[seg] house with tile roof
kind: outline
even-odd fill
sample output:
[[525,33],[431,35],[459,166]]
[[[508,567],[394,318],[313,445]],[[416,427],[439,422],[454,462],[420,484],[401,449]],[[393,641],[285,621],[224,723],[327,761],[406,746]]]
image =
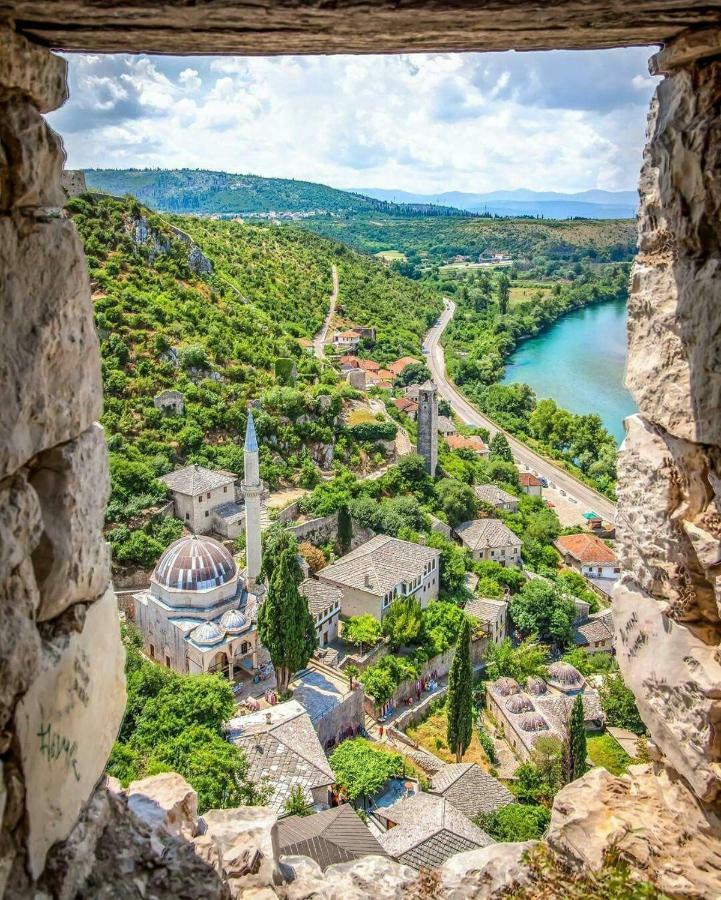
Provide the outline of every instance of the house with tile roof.
[[479,436],[475,435],[468,436],[457,434],[452,434],[445,437],[445,444],[452,450],[466,450],[482,457],[488,457],[490,453],[489,448]]
[[248,778],[259,787],[267,787],[271,793],[266,804],[282,816],[285,812],[285,805],[294,790],[300,787],[307,802],[315,806],[329,805],[334,777],[309,715],[299,701],[291,700],[257,712],[232,718],[226,725],[227,739],[244,751],[248,764]]
[[435,549],[381,534],[374,537],[318,573],[319,581],[336,587],[341,593],[341,615],[354,616],[369,614],[381,621],[394,599],[413,595],[425,609],[429,601],[438,598],[439,588],[440,551]]
[[340,590],[336,587],[313,578],[307,578],[300,584],[299,591],[306,598],[308,607],[315,624],[318,644],[321,649],[337,638],[342,595]]
[[524,493],[531,496],[542,496],[543,485],[539,478],[531,473],[525,472],[521,472],[519,475],[519,486]]
[[450,857],[458,853],[491,845],[495,841],[443,796],[421,792],[399,801],[389,807],[374,811],[375,815],[385,823],[387,829],[379,840],[387,854],[402,864],[410,866],[418,870],[438,868]]
[[460,524],[454,530],[456,535],[465,547],[470,550],[474,560],[484,560],[497,562],[504,566],[521,566],[521,539],[504,524],[501,520],[492,518],[470,520]]
[[368,372],[378,372],[381,368],[380,364],[372,360],[366,359],[357,359],[357,367],[363,369]]
[[510,512],[518,512],[518,497],[493,484],[479,484],[474,486],[474,492],[478,500],[489,504],[495,509],[500,509]]
[[409,365],[417,364],[419,361],[418,359],[406,356],[398,359],[391,363],[388,368],[393,374],[396,377],[402,373]]
[[345,804],[308,816],[288,816],[280,820],[277,827],[278,848],[280,856],[309,856],[324,870],[330,865],[347,862],[366,856],[388,856],[380,843],[350,804]]
[[332,343],[335,349],[343,349],[352,351],[356,350],[362,338],[359,332],[354,329],[349,329],[344,331],[335,333],[332,338]]
[[464,608],[465,613],[485,626],[490,640],[494,643],[500,643],[508,634],[508,602],[504,600],[473,597]]
[[198,465],[190,465],[162,476],[157,479],[167,486],[172,496],[174,505],[174,515],[196,534],[205,534],[216,531],[229,537],[237,537],[243,525],[242,507],[235,503],[236,495],[235,486],[238,478],[233,473],[221,470],[214,470]]
[[401,397],[399,398],[394,398],[392,402],[398,410],[400,412],[406,415],[414,421],[417,419],[418,411],[418,403],[405,397]]
[[444,766],[431,777],[429,790],[433,794],[443,797],[470,819],[482,814],[491,813],[515,801],[514,795],[497,779],[485,772],[476,763],[452,763]]
[[616,580],[620,574],[620,567],[618,559],[613,550],[602,540],[593,534],[586,533],[559,536],[554,542],[554,545],[563,558],[565,563],[587,577],[594,579],[607,579]]

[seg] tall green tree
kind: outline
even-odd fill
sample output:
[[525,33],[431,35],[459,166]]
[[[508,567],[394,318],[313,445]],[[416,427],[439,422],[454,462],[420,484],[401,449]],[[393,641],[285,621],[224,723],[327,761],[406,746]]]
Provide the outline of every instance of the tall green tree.
[[417,639],[421,631],[423,620],[422,611],[419,601],[413,596],[400,597],[392,602],[388,611],[384,617],[382,625],[383,633],[388,636],[392,649],[412,643]]
[[491,440],[489,447],[490,453],[490,459],[495,460],[513,463],[513,457],[510,445],[504,433],[499,430],[495,434]]
[[500,313],[505,316],[508,310],[510,295],[510,289],[511,283],[509,278],[505,273],[501,273],[498,277],[497,282],[497,295]]
[[570,780],[574,780],[584,774],[586,770],[587,747],[586,742],[586,734],[584,720],[584,709],[581,695],[579,693],[574,700],[569,721],[568,734],[570,757]]
[[488,648],[486,659],[486,672],[490,680],[495,680],[501,677],[510,677],[519,682],[523,682],[530,676],[543,676],[546,671],[547,657],[548,653],[547,649],[532,638],[525,639],[519,645],[514,647],[510,638],[506,638],[498,644],[491,643]]
[[269,536],[266,542],[263,572],[268,579],[267,596],[258,611],[258,637],[269,652],[276,672],[279,691],[286,691],[292,675],[307,664],[317,644],[315,624],[308,608],[307,602],[298,589],[303,577],[298,560],[297,542],[291,534],[280,526],[269,529]]
[[455,753],[457,763],[461,762],[464,754],[470,744],[472,736],[473,709],[472,704],[472,669],[470,655],[470,641],[471,633],[470,622],[465,620],[461,628],[453,659],[449,676],[447,702],[447,740],[449,748]]

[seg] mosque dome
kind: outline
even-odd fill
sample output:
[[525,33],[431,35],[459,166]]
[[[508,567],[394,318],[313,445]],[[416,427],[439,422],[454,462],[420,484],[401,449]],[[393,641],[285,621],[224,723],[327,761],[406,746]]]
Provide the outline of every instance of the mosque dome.
[[521,729],[526,732],[539,732],[544,730],[548,730],[548,725],[542,716],[536,712],[528,713],[520,719],[519,724]]
[[578,670],[570,664],[562,661],[558,661],[550,665],[548,669],[548,676],[551,681],[567,689],[571,689],[580,688],[583,684],[583,678]]
[[224,585],[233,579],[237,573],[236,565],[229,551],[218,542],[209,537],[201,535],[191,535],[180,539],[169,546],[158,562],[153,574],[153,579],[164,588],[179,591],[201,591],[208,590]]
[[519,685],[515,680],[509,677],[501,677],[495,682],[493,686],[496,692],[502,696],[510,696],[519,692]]
[[547,685],[543,679],[535,676],[531,676],[527,678],[526,686],[526,690],[531,694],[535,696],[541,695],[547,692]]
[[532,712],[534,708],[533,704],[529,697],[525,696],[522,694],[514,694],[509,697],[505,704],[507,710],[514,714],[518,714],[528,712]]
[[236,609],[232,609],[225,612],[220,619],[220,626],[227,632],[231,634],[240,632],[248,627],[248,623],[243,613]]
[[196,627],[190,634],[190,639],[197,644],[206,645],[213,645],[223,640],[224,634],[214,622],[204,622]]

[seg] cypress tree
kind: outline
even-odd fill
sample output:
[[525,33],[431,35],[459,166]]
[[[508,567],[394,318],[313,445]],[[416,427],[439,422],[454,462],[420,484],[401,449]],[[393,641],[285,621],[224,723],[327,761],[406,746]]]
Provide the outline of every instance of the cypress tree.
[[579,693],[574,700],[571,712],[568,730],[568,736],[570,755],[570,780],[574,780],[584,774],[586,770],[587,747],[586,742],[586,733],[584,721],[584,709],[581,695]]
[[471,742],[473,717],[472,696],[472,669],[470,655],[470,621],[466,619],[461,628],[450,671],[446,706],[447,716],[447,739],[449,748],[455,753],[457,763],[461,762],[464,754]]
[[297,542],[285,529],[274,529],[267,542],[267,553],[264,559],[263,571],[268,581],[266,600],[258,608],[258,637],[269,652],[276,674],[279,692],[286,691],[292,675],[306,665],[316,647],[317,640],[314,621],[308,609],[307,601],[300,593],[298,587],[304,577],[298,561]]
[[338,537],[341,553],[346,554],[350,548],[352,537],[352,520],[350,512],[347,505],[342,505],[338,511]]

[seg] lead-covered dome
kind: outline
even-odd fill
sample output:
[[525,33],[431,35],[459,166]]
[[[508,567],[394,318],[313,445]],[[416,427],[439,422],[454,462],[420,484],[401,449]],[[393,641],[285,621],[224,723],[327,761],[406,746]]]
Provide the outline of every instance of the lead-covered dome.
[[549,680],[565,688],[570,689],[580,688],[583,684],[583,678],[579,671],[569,663],[562,661],[558,661],[551,664],[548,668],[548,674]]
[[504,676],[496,680],[493,686],[495,691],[500,695],[506,697],[510,696],[519,692],[520,689],[518,684],[514,679]]
[[197,644],[206,645],[213,645],[223,640],[224,636],[222,632],[214,622],[205,622],[196,627],[190,634],[190,638]]
[[533,711],[534,707],[532,702],[529,697],[522,695],[524,694],[516,693],[518,694],[511,695],[505,704],[507,710],[514,714],[519,714]]
[[539,696],[547,692],[547,686],[545,682],[541,677],[529,676],[526,683],[526,690],[531,694],[535,696]]
[[541,731],[548,730],[548,725],[542,716],[536,712],[526,714],[520,719],[519,723],[520,727],[526,732],[536,733]]
[[236,609],[232,609],[225,612],[220,619],[220,626],[227,632],[232,634],[241,632],[248,627],[248,623],[243,613]]
[[229,551],[218,542],[206,536],[194,535],[182,538],[170,545],[161,557],[153,573],[154,580],[167,589],[183,591],[199,591],[208,590],[224,585],[233,579],[237,572],[236,565]]

